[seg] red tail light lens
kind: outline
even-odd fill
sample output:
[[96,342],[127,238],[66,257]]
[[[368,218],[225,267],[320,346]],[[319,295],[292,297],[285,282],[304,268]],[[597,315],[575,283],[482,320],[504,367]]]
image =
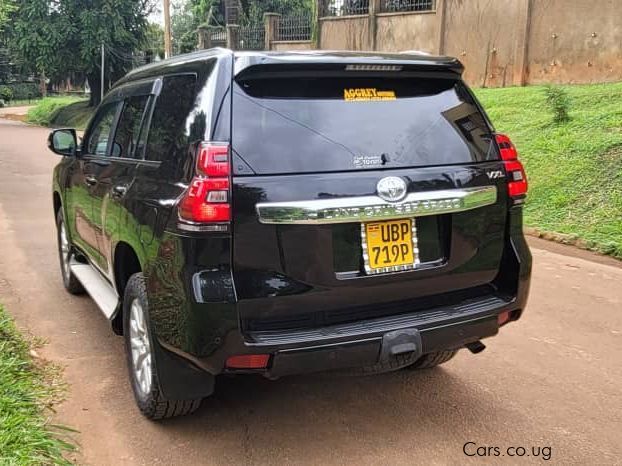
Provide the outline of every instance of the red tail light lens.
[[[228,196],[229,180],[225,178],[211,179],[195,177],[181,201],[179,205],[179,215],[184,220],[200,223],[205,222],[226,222],[231,220],[230,205],[228,202]],[[218,202],[213,202],[216,196]]]
[[197,170],[198,174],[210,177],[218,177],[229,176],[230,171],[229,158],[229,146],[226,144],[206,143],[204,142],[199,145],[197,159]]
[[501,157],[504,162],[505,167],[508,178],[508,195],[513,198],[525,196],[528,190],[528,183],[525,171],[523,165],[518,159],[518,152],[508,136],[501,134],[497,134],[495,138],[498,145]]
[[178,208],[180,220],[195,223],[219,223],[231,221],[229,145],[225,144],[211,143],[201,143],[197,149],[196,166],[196,174],[180,201]]

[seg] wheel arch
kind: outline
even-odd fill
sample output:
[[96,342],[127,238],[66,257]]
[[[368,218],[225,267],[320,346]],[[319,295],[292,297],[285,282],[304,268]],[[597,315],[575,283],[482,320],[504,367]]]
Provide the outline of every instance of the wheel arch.
[[115,288],[120,298],[120,305],[118,310],[112,320],[112,325],[114,332],[120,335],[123,333],[123,307],[122,305],[125,289],[129,280],[132,275],[143,271],[143,264],[141,261],[139,252],[130,244],[124,241],[120,241],[115,245],[112,263]]
[[59,211],[62,207],[62,202],[61,197],[58,191],[54,191],[53,194],[53,205],[55,218],[57,216]]

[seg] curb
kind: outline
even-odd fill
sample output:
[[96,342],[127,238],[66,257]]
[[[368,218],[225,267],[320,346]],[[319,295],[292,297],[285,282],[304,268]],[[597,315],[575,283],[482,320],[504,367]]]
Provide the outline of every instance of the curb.
[[589,251],[600,256],[608,258],[622,262],[622,257],[619,257],[601,252],[599,249],[589,242],[577,237],[574,235],[558,233],[540,230],[532,227],[524,227],[523,231],[526,235],[537,238],[556,243],[575,247],[582,250]]

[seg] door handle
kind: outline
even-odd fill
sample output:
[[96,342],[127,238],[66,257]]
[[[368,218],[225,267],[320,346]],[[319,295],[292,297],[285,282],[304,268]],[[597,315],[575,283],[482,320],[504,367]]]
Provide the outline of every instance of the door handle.
[[86,175],[84,179],[86,184],[89,186],[93,186],[97,184],[97,178],[91,175]]
[[126,185],[117,185],[112,188],[112,195],[117,198],[121,198],[122,197],[126,194],[128,190],[128,186]]

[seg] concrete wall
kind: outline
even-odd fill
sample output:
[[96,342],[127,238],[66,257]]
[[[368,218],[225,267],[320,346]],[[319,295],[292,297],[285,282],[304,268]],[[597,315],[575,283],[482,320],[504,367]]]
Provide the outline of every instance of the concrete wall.
[[460,59],[465,66],[465,79],[471,84],[481,86],[502,86],[513,84],[517,48],[522,46],[519,40],[519,30],[524,22],[521,18],[521,4],[526,4],[525,0],[502,0],[486,1],[470,0],[466,2],[459,0],[446,0],[444,46],[443,53]]
[[312,50],[315,44],[311,41],[271,41],[271,50],[282,51],[310,50]]
[[419,50],[434,54],[438,53],[438,48],[439,22],[436,13],[420,14],[414,13],[408,14],[382,13],[377,15],[376,20],[376,49],[380,51],[392,51]]
[[531,14],[531,24],[528,40],[529,47],[528,78],[531,83],[554,82],[563,83],[609,81],[622,80],[622,0],[594,0],[586,1],[564,0],[539,0],[534,2]]
[[372,7],[369,15],[329,18],[320,18],[318,23],[319,35],[318,48],[340,50],[370,50],[389,51],[420,50],[458,57],[466,65],[465,79],[474,86],[500,86],[547,82],[578,83],[622,80],[622,0],[437,0],[436,12],[376,13],[380,8]]
[[356,17],[347,17],[325,18],[321,20],[319,39],[320,48],[328,50],[362,50],[367,51],[372,49],[369,31],[369,18],[366,16],[358,16]]

